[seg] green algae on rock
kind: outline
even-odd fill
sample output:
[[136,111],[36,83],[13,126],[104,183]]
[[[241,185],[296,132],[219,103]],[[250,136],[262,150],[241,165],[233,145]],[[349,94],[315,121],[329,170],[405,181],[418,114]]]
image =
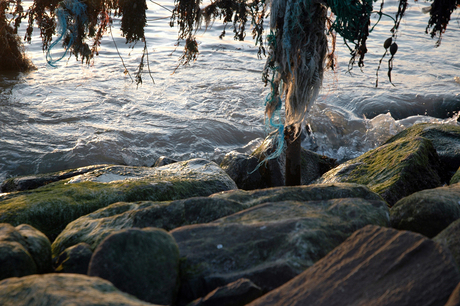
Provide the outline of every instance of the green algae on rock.
[[411,139],[419,136],[430,139],[440,159],[443,169],[440,174],[443,182],[448,182],[457,169],[460,167],[460,126],[456,125],[446,124],[421,123],[412,126],[394,136],[388,140],[387,140],[385,144],[391,143],[399,140],[403,138]]
[[166,201],[201,196],[206,196],[218,192],[237,188],[235,184],[221,168],[215,163],[201,159],[194,159],[157,168],[143,167],[113,166],[102,168],[65,180],[49,184],[33,190],[10,193],[0,197],[0,222],[10,223],[14,225],[25,223],[33,226],[45,234],[52,241],[64,228],[67,224],[81,216],[92,212],[113,203],[123,201],[131,202],[148,200],[153,201]]
[[441,185],[441,181],[438,172],[440,168],[440,164],[438,156],[430,140],[422,137],[416,137],[414,138],[403,138],[379,147],[364,154],[352,160],[346,162],[324,174],[316,183],[351,182],[366,185],[373,191],[379,194],[387,201],[390,206],[394,205],[398,200],[415,192],[425,189],[437,187]]

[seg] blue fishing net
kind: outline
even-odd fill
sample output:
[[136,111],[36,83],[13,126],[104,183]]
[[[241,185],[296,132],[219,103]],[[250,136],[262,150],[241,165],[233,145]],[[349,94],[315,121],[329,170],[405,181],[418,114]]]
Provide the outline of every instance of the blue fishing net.
[[[57,22],[57,29],[59,37],[52,43],[48,49],[46,56],[47,63],[52,67],[56,67],[56,63],[64,57],[69,49],[74,43],[78,34],[79,27],[88,25],[88,19],[86,13],[86,5],[78,0],[65,0],[60,2],[56,10]],[[63,54],[57,59],[52,59],[51,51],[67,34],[69,38],[64,44],[65,50]]]

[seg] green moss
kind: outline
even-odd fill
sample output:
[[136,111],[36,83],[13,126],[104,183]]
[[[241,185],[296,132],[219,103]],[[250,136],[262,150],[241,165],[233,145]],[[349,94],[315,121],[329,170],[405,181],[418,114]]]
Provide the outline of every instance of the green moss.
[[195,179],[170,179],[156,182],[150,178],[148,180],[128,181],[123,181],[111,183],[83,182],[70,184],[66,184],[67,180],[57,182],[29,191],[18,192],[12,193],[0,199],[0,221],[16,225],[24,223],[29,224],[43,232],[52,242],[67,224],[83,215],[87,214],[116,202],[155,201],[167,201],[198,196],[206,196],[219,191],[228,189],[223,182],[217,179],[202,181]]
[[338,169],[327,174],[324,178],[324,182],[335,181],[340,181],[360,184],[368,186],[371,190],[379,194],[391,205],[401,198],[419,190],[438,187],[440,184],[440,178],[438,172],[440,165],[439,159],[433,146],[430,140],[422,137],[411,138],[407,137],[395,141],[368,152],[359,157],[344,164]]

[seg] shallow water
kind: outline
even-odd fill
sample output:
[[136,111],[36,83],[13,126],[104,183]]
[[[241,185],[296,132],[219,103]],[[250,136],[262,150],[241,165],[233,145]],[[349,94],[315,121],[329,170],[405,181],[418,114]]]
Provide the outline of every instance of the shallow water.
[[[26,74],[0,74],[0,181],[10,176],[53,171],[99,163],[139,165],[152,165],[158,156],[164,155],[181,160],[197,157],[219,160],[229,150],[251,151],[269,131],[264,126],[264,101],[267,91],[260,78],[265,59],[257,59],[257,48],[249,38],[244,42],[234,41],[230,34],[221,41],[218,37],[223,27],[218,20],[208,31],[199,33],[200,51],[199,60],[188,67],[181,67],[173,74],[181,53],[180,46],[174,53],[177,30],[169,27],[169,19],[155,20],[171,14],[166,10],[148,1],[149,11],[146,33],[149,50],[150,63],[154,84],[146,72],[143,76],[144,83],[137,88],[126,75],[110,35],[105,38],[99,55],[90,66],[82,65],[73,58],[66,57],[54,68],[47,66],[39,37],[35,37],[31,44],[26,46],[27,52],[38,69]],[[392,79],[395,86],[391,85],[386,77],[387,57],[379,74],[379,88],[375,87],[377,64],[383,52],[383,42],[389,36],[391,24],[387,19],[376,28],[368,42],[368,52],[363,72],[357,67],[348,73],[348,51],[338,38],[338,70],[326,73],[322,92],[311,112],[308,121],[313,131],[312,137],[304,141],[303,146],[342,160],[355,157],[375,147],[399,131],[419,121],[439,122],[443,124],[457,124],[456,112],[460,111],[460,82],[455,81],[460,75],[460,32],[459,13],[455,12],[440,47],[434,48],[435,41],[423,32],[429,17],[420,12],[429,3],[412,2],[400,29],[397,41],[400,48],[395,58]],[[116,43],[127,67],[133,74],[141,55],[141,45],[130,48],[119,34],[119,24],[115,20],[113,30]],[[395,1],[385,1],[388,13],[395,13]],[[157,1],[171,10],[173,0]],[[57,58],[61,51],[57,47],[52,53]]]

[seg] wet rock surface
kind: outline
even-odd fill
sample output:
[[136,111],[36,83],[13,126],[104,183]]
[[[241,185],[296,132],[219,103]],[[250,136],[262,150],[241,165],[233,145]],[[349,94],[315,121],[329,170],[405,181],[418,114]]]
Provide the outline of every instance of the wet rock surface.
[[402,231],[374,226],[368,226],[357,231],[343,243],[314,265],[294,279],[251,303],[251,306],[262,305],[266,306],[273,305],[390,305],[444,305],[460,280],[460,276],[451,255],[442,246],[423,236],[406,231]]

